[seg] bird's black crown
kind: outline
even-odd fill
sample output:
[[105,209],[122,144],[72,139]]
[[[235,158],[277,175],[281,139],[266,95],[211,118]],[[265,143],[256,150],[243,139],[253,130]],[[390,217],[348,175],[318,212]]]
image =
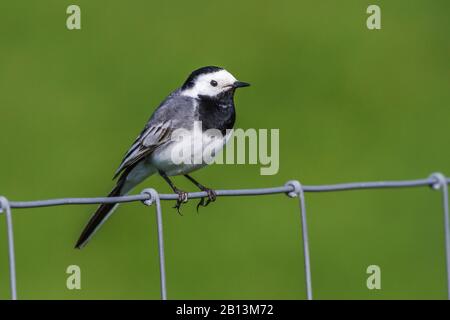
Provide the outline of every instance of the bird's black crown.
[[183,90],[188,89],[194,86],[196,78],[201,75],[215,72],[219,71],[224,69],[223,68],[215,66],[207,66],[195,70],[192,72],[185,82],[182,87]]

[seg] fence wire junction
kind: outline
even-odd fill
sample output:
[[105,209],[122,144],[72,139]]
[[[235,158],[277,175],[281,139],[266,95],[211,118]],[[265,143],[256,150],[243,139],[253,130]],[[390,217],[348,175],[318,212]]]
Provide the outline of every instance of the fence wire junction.
[[[428,186],[441,191],[442,195],[442,204],[444,216],[445,247],[447,282],[447,297],[450,301],[450,230],[449,207],[448,184],[450,184],[450,178],[446,178],[442,173],[435,173],[426,179],[391,181],[344,183],[327,185],[302,185],[299,181],[293,180],[287,182],[284,186],[267,188],[251,189],[217,190],[217,196],[258,196],[274,194],[286,194],[291,198],[297,197],[299,201],[304,262],[304,268],[306,287],[306,298],[311,301],[313,297],[312,289],[311,270],[306,210],[305,192],[332,192],[367,189],[396,188],[407,188]],[[121,203],[141,201],[148,206],[155,205],[156,212],[161,294],[161,299],[166,300],[167,296],[163,233],[163,224],[161,204],[161,200],[175,200],[179,197],[175,194],[160,194],[154,189],[143,189],[141,194],[117,197],[77,198],[67,198],[31,201],[11,201],[0,195],[0,213],[4,212],[6,217],[9,264],[9,272],[11,299],[16,300],[17,296],[14,240],[13,233],[12,208],[31,208],[69,205],[115,203]],[[189,199],[201,198],[207,196],[206,192],[193,192],[188,194]]]

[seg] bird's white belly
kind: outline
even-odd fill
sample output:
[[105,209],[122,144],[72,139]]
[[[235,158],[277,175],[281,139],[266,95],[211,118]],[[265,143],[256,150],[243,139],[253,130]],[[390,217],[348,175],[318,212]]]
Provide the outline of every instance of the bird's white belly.
[[151,155],[149,160],[155,168],[162,171],[169,176],[180,175],[189,173],[210,164],[218,153],[223,149],[223,147],[227,142],[231,135],[231,132],[224,137],[214,138],[207,134],[199,134],[191,133],[188,135],[183,136],[183,139],[179,141],[175,140],[157,148]]

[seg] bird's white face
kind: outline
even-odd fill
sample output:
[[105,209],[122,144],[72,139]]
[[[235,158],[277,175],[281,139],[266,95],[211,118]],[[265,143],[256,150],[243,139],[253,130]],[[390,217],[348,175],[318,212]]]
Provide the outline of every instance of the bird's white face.
[[235,84],[237,80],[232,74],[225,70],[222,70],[214,72],[200,75],[195,79],[194,85],[190,88],[186,89],[182,92],[183,95],[190,96],[196,98],[199,96],[208,96],[213,97],[218,95],[223,92],[233,89]]

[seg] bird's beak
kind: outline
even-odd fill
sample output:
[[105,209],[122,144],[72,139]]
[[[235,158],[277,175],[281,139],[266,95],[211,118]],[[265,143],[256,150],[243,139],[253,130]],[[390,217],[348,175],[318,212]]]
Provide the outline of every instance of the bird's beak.
[[250,84],[245,82],[237,81],[236,80],[233,84],[233,87],[236,88],[246,87],[250,86]]

